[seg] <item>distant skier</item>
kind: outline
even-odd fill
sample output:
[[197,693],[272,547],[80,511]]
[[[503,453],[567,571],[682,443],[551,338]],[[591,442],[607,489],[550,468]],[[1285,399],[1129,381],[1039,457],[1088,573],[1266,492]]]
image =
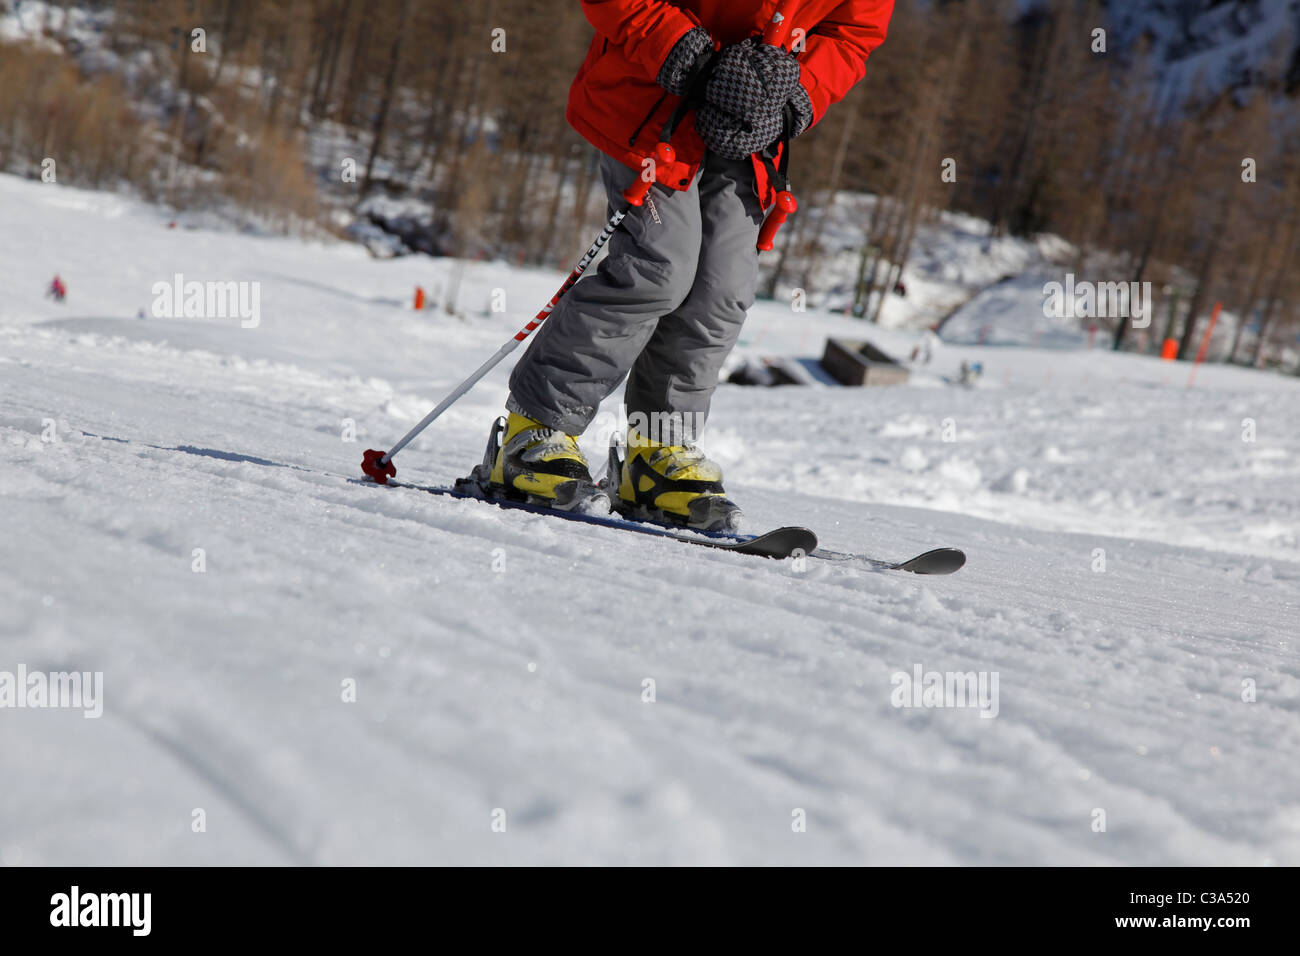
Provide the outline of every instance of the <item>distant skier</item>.
[[939,337],[933,329],[928,329],[924,332],[922,347],[922,363],[926,365],[930,364],[935,353],[941,345],[941,341]]
[[54,301],[61,303],[65,300],[67,292],[67,288],[60,276],[56,274],[50,284],[45,295],[54,299]]
[[912,364],[923,364],[927,365],[931,362],[933,355],[933,340],[937,338],[933,333],[927,331],[921,342],[914,345],[910,355],[910,360]]
[[603,154],[600,171],[612,206],[622,206],[621,192],[635,181],[667,121],[688,93],[703,91],[703,104],[686,116],[673,139],[678,161],[656,169],[657,186],[610,240],[608,258],[563,298],[511,375],[505,432],[489,480],[495,486],[563,510],[602,510],[610,501],[597,491],[575,437],[589,426],[602,402],[627,376],[628,454],[609,491],[620,509],[702,528],[738,528],[741,511],[725,496],[721,468],[695,447],[725,358],[732,349],[754,298],[758,275],[756,243],[765,210],[776,198],[766,162],[755,155],[808,129],[864,75],[867,56],[885,40],[894,0],[805,0],[792,16],[797,57],[758,39],[777,5],[771,0],[580,0],[596,34],[570,92],[567,120]]

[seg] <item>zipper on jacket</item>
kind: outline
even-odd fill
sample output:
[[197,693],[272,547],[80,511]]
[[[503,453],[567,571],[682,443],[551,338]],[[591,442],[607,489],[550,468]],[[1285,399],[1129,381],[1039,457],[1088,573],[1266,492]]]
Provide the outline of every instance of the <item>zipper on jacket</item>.
[[628,142],[630,147],[634,147],[638,137],[666,99],[669,94],[665,91],[659,98],[654,105],[629,138]]

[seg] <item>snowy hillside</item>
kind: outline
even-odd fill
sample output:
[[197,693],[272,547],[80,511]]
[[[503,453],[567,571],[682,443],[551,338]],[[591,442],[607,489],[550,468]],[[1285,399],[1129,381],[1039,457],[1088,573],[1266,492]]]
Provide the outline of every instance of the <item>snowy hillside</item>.
[[[951,211],[939,213],[936,222],[919,223],[914,246],[902,272],[903,290],[889,293],[881,309],[880,324],[890,328],[923,328],[932,326],[983,290],[1010,276],[1035,268],[1047,268],[1050,261],[1065,260],[1072,249],[1058,237],[1043,236],[1035,240],[1013,237],[990,237],[988,222]],[[850,315],[859,278],[861,247],[867,238],[877,196],[842,191],[829,203],[806,212],[821,248],[813,266],[797,251],[791,253],[775,295],[788,301],[795,288],[803,289],[809,304]],[[762,262],[764,272],[774,268],[778,257],[774,254]],[[766,289],[770,274],[759,284]]]
[[[358,248],[169,227],[167,215],[118,197],[0,177],[0,672],[103,671],[103,717],[32,708],[0,710],[0,863],[1300,863],[1300,431],[1300,380],[1239,369],[1203,368],[1189,388],[1188,367],[1099,350],[943,345],[906,387],[720,388],[706,441],[755,528],[807,523],[828,547],[900,558],[939,544],[965,548],[971,561],[954,577],[930,578],[749,558],[354,482],[363,448],[388,446],[546,300],[563,276],[486,264],[468,267],[459,318],[409,309],[413,286],[447,286],[450,263],[420,257],[376,262]],[[502,367],[396,459],[402,478],[445,483],[473,465],[506,393]],[[793,314],[778,301],[755,308],[740,356],[815,360],[827,335],[862,336],[905,356],[918,336],[821,313]],[[260,321],[152,318],[153,284],[187,280],[260,283]],[[917,671],[997,676],[993,707],[895,707],[898,675]],[[963,360],[984,365],[975,388],[948,384]],[[56,270],[70,290],[62,305],[41,296]],[[496,288],[506,292],[509,315],[483,314]],[[599,460],[606,433],[583,439]]]
[[1226,90],[1243,91],[1261,87],[1294,91],[1300,79],[1300,0],[1131,0],[1109,0],[1106,5],[1120,37],[1125,43],[1145,35],[1152,43],[1154,54],[1169,67],[1163,81],[1177,95],[1188,95],[1199,85],[1210,97]]

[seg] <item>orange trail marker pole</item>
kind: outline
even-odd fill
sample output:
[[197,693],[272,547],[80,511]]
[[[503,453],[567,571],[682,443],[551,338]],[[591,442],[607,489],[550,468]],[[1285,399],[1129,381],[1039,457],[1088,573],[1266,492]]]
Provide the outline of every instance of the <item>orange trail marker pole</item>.
[[1207,353],[1210,340],[1223,306],[1221,302],[1216,302],[1209,325],[1203,337],[1187,384],[1190,388],[1194,381],[1197,370],[1204,360]]

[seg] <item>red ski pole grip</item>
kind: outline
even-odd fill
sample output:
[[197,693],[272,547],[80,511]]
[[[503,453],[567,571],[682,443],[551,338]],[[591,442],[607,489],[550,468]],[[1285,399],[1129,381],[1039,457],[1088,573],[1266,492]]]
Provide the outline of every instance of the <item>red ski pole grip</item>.
[[784,47],[790,35],[793,25],[793,17],[798,0],[783,0],[778,6],[763,34],[763,43],[773,46]]
[[777,234],[789,215],[796,213],[798,206],[797,201],[793,194],[788,191],[782,191],[777,194],[775,206],[764,221],[760,231],[757,247],[759,251],[772,251]]
[[650,166],[643,168],[642,172],[635,182],[624,191],[623,197],[630,207],[641,207],[657,178],[659,165],[672,165],[676,160],[675,150],[668,142],[661,142],[656,145]]

